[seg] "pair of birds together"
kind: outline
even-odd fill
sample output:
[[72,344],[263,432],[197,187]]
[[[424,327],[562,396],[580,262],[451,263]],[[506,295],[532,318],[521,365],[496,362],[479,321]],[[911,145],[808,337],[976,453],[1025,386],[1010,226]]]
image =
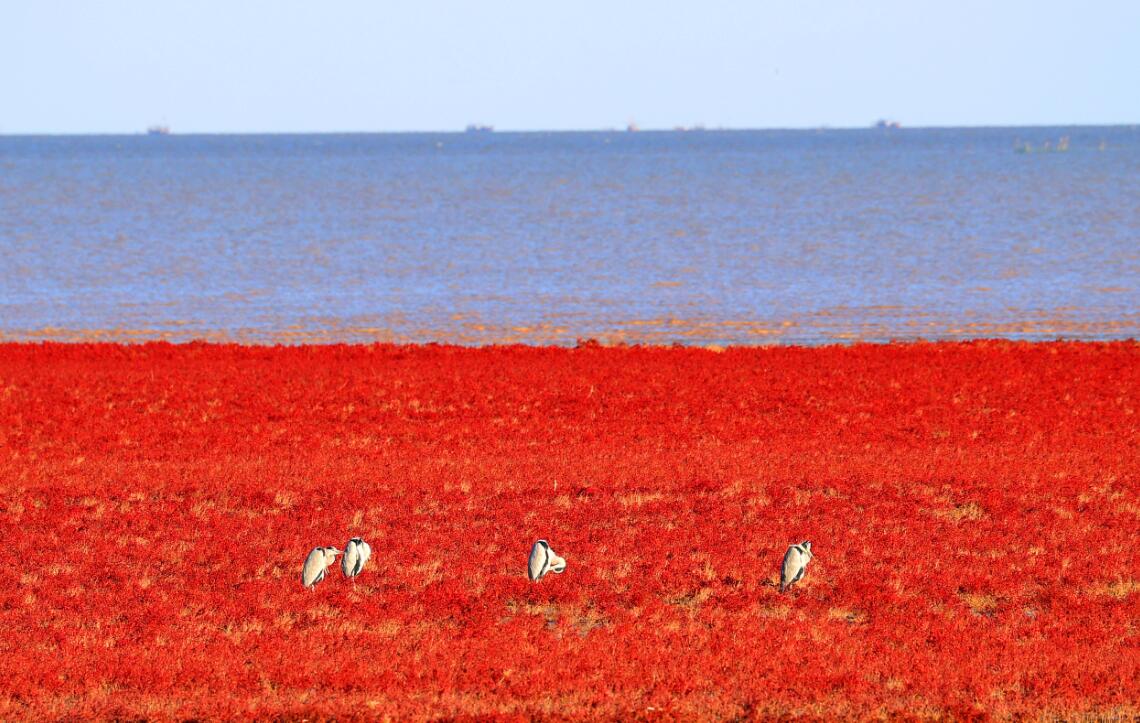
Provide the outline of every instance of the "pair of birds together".
[[[781,594],[803,577],[807,565],[813,558],[810,540],[789,546],[782,563],[779,587]],[[528,576],[531,581],[539,582],[549,571],[560,575],[566,568],[566,560],[555,553],[547,541],[541,538],[532,547],[528,562]],[[302,585],[310,590],[325,577],[327,570],[342,553],[334,547],[317,547],[312,550],[305,561],[302,572]],[[344,576],[353,579],[360,573],[371,554],[370,546],[358,537],[349,540],[344,549],[341,565]]]
[[316,547],[308,555],[303,566],[301,580],[303,587],[311,590],[324,579],[328,568],[334,564],[338,555],[342,555],[341,564],[342,570],[346,578],[354,579],[360,573],[371,554],[371,547],[358,536],[349,540],[342,552],[334,547]]

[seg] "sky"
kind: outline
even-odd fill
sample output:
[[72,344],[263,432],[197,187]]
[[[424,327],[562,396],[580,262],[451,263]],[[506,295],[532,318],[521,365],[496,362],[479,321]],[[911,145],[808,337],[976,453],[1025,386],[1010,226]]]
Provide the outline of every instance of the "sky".
[[907,126],[1125,124],[1140,122],[1140,3],[1135,0],[1076,2],[1004,0],[778,0],[605,0],[517,0],[339,0],[296,2],[292,0],[0,0],[0,133],[135,133],[159,122],[181,132],[322,132],[460,130],[469,123],[493,124],[497,130],[558,130],[701,125],[734,128],[864,127],[883,117]]

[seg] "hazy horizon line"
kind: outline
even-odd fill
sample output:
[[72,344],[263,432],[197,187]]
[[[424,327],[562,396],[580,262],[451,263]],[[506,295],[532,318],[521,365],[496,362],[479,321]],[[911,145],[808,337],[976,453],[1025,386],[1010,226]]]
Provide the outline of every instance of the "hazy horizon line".
[[0,137],[127,137],[153,135],[202,136],[339,135],[465,135],[496,134],[653,133],[747,132],[756,131],[837,131],[883,130],[889,132],[912,130],[996,129],[1095,128],[1140,128],[1140,122],[996,124],[940,125],[902,125],[880,129],[876,123],[858,126],[844,125],[777,126],[765,127],[735,126],[679,125],[664,127],[638,127],[633,129],[614,126],[577,128],[499,128],[487,123],[488,132],[472,133],[464,128],[379,130],[274,130],[177,131],[172,125],[160,124],[169,130],[164,134],[150,134],[148,127],[133,131],[82,132],[5,131],[0,128]]

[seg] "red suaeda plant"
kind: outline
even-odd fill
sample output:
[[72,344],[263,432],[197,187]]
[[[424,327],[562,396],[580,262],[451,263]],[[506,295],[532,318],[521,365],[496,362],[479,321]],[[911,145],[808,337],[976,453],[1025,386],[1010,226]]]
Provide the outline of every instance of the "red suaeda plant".
[[[1134,541],[1140,525],[1140,345],[1133,343],[1023,343],[985,341],[797,348],[533,347],[0,344],[0,557],[0,718],[251,717],[766,717],[1137,715],[1140,711],[1140,566]],[[335,568],[311,593],[300,586],[301,563],[314,545],[342,545],[353,535],[370,541],[374,555],[353,586]],[[811,539],[816,556],[802,581],[782,596],[774,585],[786,546]],[[567,559],[566,572],[529,583],[526,555],[540,537]]]

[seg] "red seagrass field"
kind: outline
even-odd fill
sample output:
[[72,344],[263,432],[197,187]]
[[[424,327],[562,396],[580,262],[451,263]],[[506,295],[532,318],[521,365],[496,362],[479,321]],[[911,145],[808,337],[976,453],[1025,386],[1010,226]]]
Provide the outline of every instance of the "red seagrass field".
[[[1140,714],[1140,345],[1133,343],[968,342],[773,348],[539,347],[0,344],[0,626],[0,718],[420,718],[437,717],[683,719],[770,717],[1131,717]],[[374,555],[354,585],[335,568],[312,592],[300,587],[301,563],[314,545],[342,545],[354,535],[369,541]],[[775,585],[785,549],[807,539],[817,554],[800,583],[781,595]],[[567,571],[531,584],[525,572],[530,545],[540,537],[567,559]]]

